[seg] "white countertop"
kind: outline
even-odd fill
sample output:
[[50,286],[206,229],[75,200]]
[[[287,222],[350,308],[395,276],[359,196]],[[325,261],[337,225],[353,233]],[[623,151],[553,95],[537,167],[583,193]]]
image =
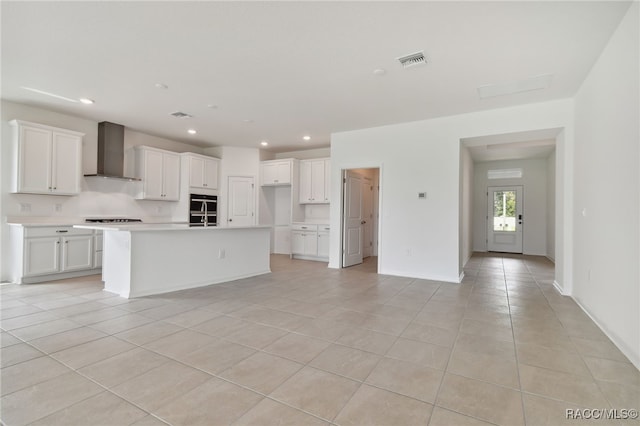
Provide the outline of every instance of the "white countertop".
[[105,224],[101,223],[91,224],[84,223],[74,225],[74,228],[85,229],[90,229],[106,231],[150,232],[157,231],[219,231],[226,230],[249,229],[267,229],[271,226],[258,225],[252,226],[230,227],[225,227],[211,226],[205,227],[197,226],[193,227],[185,223],[175,223],[161,224],[157,223],[153,224],[129,224],[125,223],[113,224]]

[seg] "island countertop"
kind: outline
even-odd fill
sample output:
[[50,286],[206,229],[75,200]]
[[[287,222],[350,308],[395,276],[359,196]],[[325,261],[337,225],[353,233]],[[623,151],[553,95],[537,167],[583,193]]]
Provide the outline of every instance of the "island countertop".
[[134,224],[122,223],[114,224],[97,223],[93,224],[78,224],[74,225],[75,228],[86,229],[92,229],[106,231],[126,231],[133,232],[166,231],[218,231],[227,230],[250,229],[255,229],[270,228],[270,226],[262,225],[243,226],[231,227],[207,226],[191,226],[185,223],[142,223]]

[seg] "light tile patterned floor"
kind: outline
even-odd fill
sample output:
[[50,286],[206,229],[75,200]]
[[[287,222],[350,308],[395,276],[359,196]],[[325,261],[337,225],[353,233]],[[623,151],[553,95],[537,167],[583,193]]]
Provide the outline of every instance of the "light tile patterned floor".
[[560,296],[552,287],[553,266],[546,258],[475,254],[468,263],[462,285],[375,274],[375,258],[366,259],[365,264],[343,270],[327,269],[324,263],[291,260],[286,256],[272,256],[272,274],[220,285],[129,301],[102,291],[98,276],[34,285],[1,285],[1,419],[5,425],[240,425],[479,425],[640,424],[636,421],[619,422],[566,420],[564,410],[579,408],[640,408],[640,373],[570,298]]

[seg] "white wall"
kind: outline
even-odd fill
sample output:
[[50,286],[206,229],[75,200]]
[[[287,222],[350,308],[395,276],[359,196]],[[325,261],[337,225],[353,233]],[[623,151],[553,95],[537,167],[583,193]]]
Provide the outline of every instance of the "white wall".
[[[381,206],[380,223],[379,269],[381,273],[457,282],[459,278],[459,219],[460,139],[471,137],[554,128],[570,128],[565,133],[566,142],[559,149],[570,147],[572,142],[572,112],[573,104],[570,99],[508,108],[333,134],[331,144],[332,173],[331,180],[331,234],[330,267],[340,267],[340,253],[341,169],[380,167]],[[418,200],[417,193],[427,191],[427,200]]]
[[556,155],[555,149],[546,160],[547,180],[547,200],[546,233],[546,256],[553,261],[555,260],[555,209],[556,205],[555,201],[556,193]]
[[204,154],[222,159],[220,169],[218,218],[219,226],[227,226],[228,210],[227,200],[228,190],[228,178],[232,176],[254,177],[254,181],[255,197],[254,202],[256,218],[255,222],[257,225],[258,209],[259,181],[259,175],[261,156],[261,151],[256,148],[249,148],[224,146],[222,147],[208,148],[204,150]]
[[[0,155],[2,164],[2,177],[0,218],[2,218],[2,254],[10,253],[6,221],[7,217],[48,218],[59,218],[65,220],[96,216],[116,216],[137,217],[148,220],[163,221],[170,221],[178,204],[173,202],[134,200],[136,182],[96,178],[83,178],[81,184],[81,194],[77,196],[63,196],[16,194],[9,193],[10,173],[14,173],[12,165],[12,149],[13,130],[7,122],[17,119],[78,131],[84,133],[82,171],[87,174],[95,173],[97,169],[97,122],[69,115],[57,113],[40,108],[2,100],[1,123],[2,142]],[[125,129],[125,175],[134,175],[133,169],[134,155],[133,147],[142,144],[180,152],[188,151],[202,153],[201,148]],[[0,280],[8,279],[5,273],[9,256],[2,255]],[[27,212],[21,211],[21,204],[28,205],[31,210]]]
[[460,157],[460,201],[459,230],[460,234],[459,255],[459,274],[462,274],[464,266],[472,255],[473,249],[473,211],[474,205],[473,198],[474,164],[469,150],[466,146],[461,146]]
[[640,368],[640,218],[640,186],[639,147],[640,87],[639,4],[635,1],[579,90],[575,100],[575,169],[574,192],[575,196],[574,279],[573,296],[635,364]]
[[[527,160],[513,160],[476,163],[474,171],[474,184],[473,243],[474,251],[482,252],[487,251],[487,223],[486,219],[488,211],[486,192],[489,186],[523,186],[523,253],[531,255],[547,255],[547,216],[548,212],[547,205],[547,159],[529,159]],[[500,179],[488,180],[487,171],[491,169],[513,169],[522,167],[524,176],[520,179]]]

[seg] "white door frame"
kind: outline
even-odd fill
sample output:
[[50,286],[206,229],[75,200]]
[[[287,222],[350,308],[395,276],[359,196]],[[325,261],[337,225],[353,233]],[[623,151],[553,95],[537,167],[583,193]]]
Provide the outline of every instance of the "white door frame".
[[339,224],[339,245],[338,268],[343,269],[343,249],[344,243],[343,239],[344,233],[344,202],[345,184],[344,179],[348,170],[359,169],[378,169],[378,176],[377,191],[378,199],[376,224],[377,250],[377,259],[378,257],[377,271],[379,275],[381,268],[382,250],[384,246],[384,242],[380,238],[382,234],[383,224],[383,219],[382,215],[383,207],[383,164],[355,164],[340,168],[340,184],[339,209],[340,213]]

